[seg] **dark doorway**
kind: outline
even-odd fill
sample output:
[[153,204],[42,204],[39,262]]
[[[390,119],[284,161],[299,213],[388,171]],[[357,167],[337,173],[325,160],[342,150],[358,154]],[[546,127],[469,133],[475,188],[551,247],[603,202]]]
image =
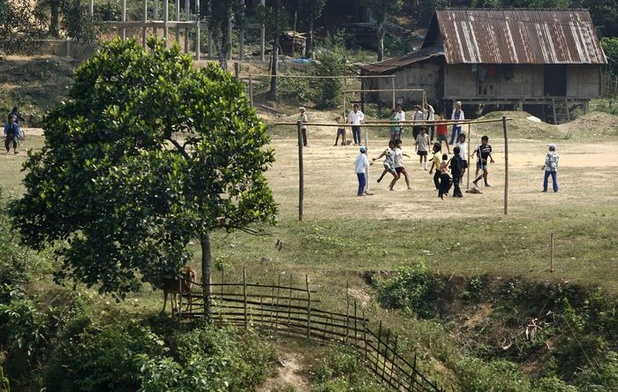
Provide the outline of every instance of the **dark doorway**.
[[567,69],[566,65],[545,65],[544,72],[544,92],[546,96],[558,96],[562,97],[566,96],[567,84]]

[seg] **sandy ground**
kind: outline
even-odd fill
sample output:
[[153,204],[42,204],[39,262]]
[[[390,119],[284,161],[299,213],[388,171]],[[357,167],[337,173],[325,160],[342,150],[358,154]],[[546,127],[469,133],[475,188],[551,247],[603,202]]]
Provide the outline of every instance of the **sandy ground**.
[[[618,158],[618,139],[603,141],[601,137],[592,137],[588,140],[565,140],[557,142],[560,157],[559,178],[560,192],[541,193],[543,174],[541,169],[549,140],[509,139],[508,144],[508,192],[505,197],[506,171],[505,139],[491,138],[490,143],[494,150],[495,163],[490,166],[489,182],[493,187],[483,189],[481,194],[464,193],[471,186],[473,178],[465,176],[463,185],[464,197],[459,199],[448,197],[443,201],[438,198],[433,186],[432,175],[421,169],[408,133],[403,141],[403,150],[413,158],[404,160],[410,176],[411,190],[407,191],[403,177],[396,185],[394,191],[388,191],[389,175],[379,184],[375,181],[382,171],[381,161],[376,161],[369,171],[371,196],[356,197],[357,181],[353,165],[359,147],[349,146],[333,146],[336,132],[335,127],[315,126],[309,128],[309,147],[303,149],[304,182],[303,219],[307,220],[344,218],[356,214],[378,219],[418,219],[466,217],[504,214],[506,197],[508,214],[539,208],[547,208],[554,204],[568,204],[573,206],[618,205]],[[280,137],[274,134],[271,145],[275,150],[276,162],[266,175],[280,208],[280,216],[299,217],[299,151],[296,140],[288,137]],[[368,134],[369,158],[377,157],[385,147],[386,139],[378,136],[376,129],[365,128],[362,135]],[[25,159],[26,153],[2,155],[4,159]],[[42,129],[24,128],[27,135],[42,135]],[[476,146],[480,140],[480,134],[472,133],[470,146]],[[321,118],[322,121],[329,122],[329,118]]]
[[[586,142],[568,141],[557,142],[560,161],[558,180],[560,189],[558,193],[541,193],[543,174],[542,168],[549,141],[514,139],[508,141],[508,191],[505,196],[506,173],[507,169],[504,139],[491,139],[495,163],[490,166],[489,182],[493,187],[483,189],[481,194],[464,193],[464,197],[459,199],[448,197],[443,201],[438,198],[429,172],[421,169],[410,136],[404,137],[403,150],[413,158],[404,161],[410,176],[411,190],[407,191],[403,177],[396,185],[394,191],[388,191],[388,176],[379,185],[376,180],[383,170],[379,160],[370,168],[369,183],[373,196],[356,197],[357,182],[353,164],[359,148],[334,146],[335,130],[313,132],[309,129],[309,148],[303,149],[304,183],[303,216],[305,220],[328,218],[337,219],[356,214],[378,219],[417,218],[447,218],[504,214],[506,197],[508,214],[536,208],[547,208],[553,204],[590,205],[618,205],[618,178],[615,174],[618,167],[617,153],[618,141],[591,140]],[[299,194],[299,152],[296,140],[274,137],[272,142],[277,160],[268,176],[282,215],[298,216]],[[369,158],[377,157],[385,147],[386,139],[369,135]],[[472,187],[473,177],[465,176],[462,191]],[[480,135],[473,135],[471,147],[480,143]]]

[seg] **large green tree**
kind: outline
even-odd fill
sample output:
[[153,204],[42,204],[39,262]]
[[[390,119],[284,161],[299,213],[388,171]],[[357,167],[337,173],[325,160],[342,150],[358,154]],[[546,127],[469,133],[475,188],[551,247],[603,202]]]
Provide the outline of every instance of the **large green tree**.
[[128,292],[139,289],[143,281],[154,281],[163,274],[178,270],[190,257],[187,244],[195,238],[201,246],[205,300],[209,299],[211,263],[210,234],[217,229],[255,231],[251,223],[263,222],[274,223],[276,206],[264,175],[274,160],[273,151],[265,146],[269,140],[262,123],[248,103],[242,84],[213,63],[202,69],[194,68],[192,57],[181,54],[178,45],[166,50],[164,42],[150,38],[149,50],[138,45],[135,40],[118,40],[106,45],[92,58],[76,70],[68,101],[48,114],[45,126],[45,144],[40,152],[31,153],[25,165],[25,195],[11,204],[11,214],[24,242],[36,248],[53,247],[62,266],[56,277],[62,280],[68,278],[122,298]]
[[17,53],[26,54],[30,54],[40,47],[40,39],[44,34],[43,23],[39,17],[35,14],[32,6],[29,0],[0,0],[0,53],[12,54]]

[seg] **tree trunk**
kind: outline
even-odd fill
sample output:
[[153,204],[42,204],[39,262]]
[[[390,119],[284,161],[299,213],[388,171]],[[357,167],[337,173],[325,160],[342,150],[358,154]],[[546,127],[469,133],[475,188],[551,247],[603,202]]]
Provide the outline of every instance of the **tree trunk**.
[[274,3],[274,17],[275,23],[273,43],[272,59],[271,70],[271,78],[269,96],[270,100],[277,100],[277,86],[278,62],[279,46],[281,31],[280,10],[281,6],[281,2],[279,0]]
[[201,260],[203,293],[204,305],[205,318],[208,319],[212,313],[211,297],[212,269],[213,265],[210,240],[208,232],[201,235],[200,242],[202,254]]
[[314,23],[313,16],[309,22],[309,26],[306,39],[305,57],[307,58],[311,58],[312,54],[313,37]]
[[377,31],[378,45],[378,57],[377,62],[382,61],[384,56],[384,42],[385,30],[384,23],[380,23],[377,27],[378,27]]
[[59,14],[60,0],[50,0],[50,22],[49,33],[52,37],[57,38],[60,36],[59,29]]

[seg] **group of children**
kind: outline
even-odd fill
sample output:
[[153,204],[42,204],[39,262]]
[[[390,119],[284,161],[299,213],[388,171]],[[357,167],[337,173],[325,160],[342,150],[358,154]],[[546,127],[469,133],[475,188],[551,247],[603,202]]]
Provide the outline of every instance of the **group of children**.
[[[431,166],[428,173],[433,176],[434,185],[441,199],[450,192],[450,188],[454,188],[453,197],[463,197],[460,186],[463,176],[468,167],[468,145],[466,141],[466,135],[462,133],[453,151],[454,155],[449,159],[449,155],[442,152],[442,145],[441,140],[432,145]],[[358,197],[366,195],[366,173],[369,166],[375,161],[383,158],[383,170],[376,182],[380,183],[386,175],[390,174],[392,178],[387,188],[392,191],[398,180],[403,176],[408,190],[411,189],[409,176],[403,161],[403,157],[412,158],[401,149],[402,142],[400,138],[390,140],[387,148],[378,156],[369,161],[366,147],[361,147],[360,152],[356,160],[356,171],[359,181]],[[474,151],[472,155],[477,157],[477,172],[478,176],[473,182],[475,186],[482,178],[486,187],[490,186],[487,181],[488,171],[488,163],[493,163],[492,150],[488,136],[482,136],[480,145]],[[431,142],[427,133],[426,127],[422,126],[416,138],[415,150],[419,158],[419,165],[422,170],[428,170],[428,161],[429,149]]]

